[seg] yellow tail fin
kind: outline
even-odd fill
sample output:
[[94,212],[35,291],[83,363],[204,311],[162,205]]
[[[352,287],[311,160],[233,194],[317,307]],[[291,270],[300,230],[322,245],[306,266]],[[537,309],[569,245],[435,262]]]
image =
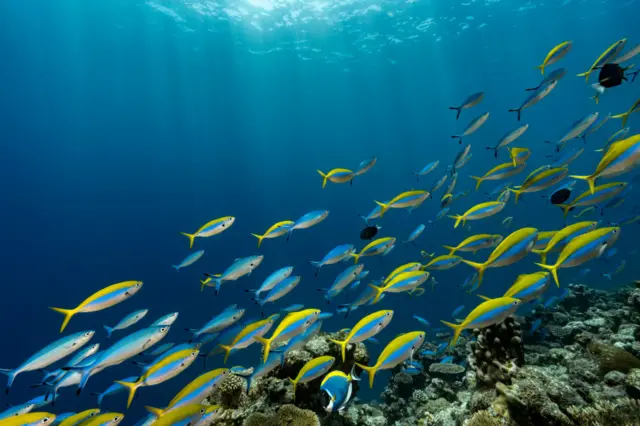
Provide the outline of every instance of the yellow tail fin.
[[580,77],[584,76],[586,81],[587,82],[588,82],[590,75],[592,71],[593,70],[589,70],[589,71],[582,73],[576,75],[579,77]]
[[321,171],[319,170],[316,171],[321,175],[323,179],[322,188],[324,189],[326,185],[328,176],[326,175]]
[[70,320],[77,312],[73,309],[65,309],[53,307],[49,308],[54,311],[62,314],[65,316],[63,320],[63,322],[60,329],[60,333],[62,333],[68,324]]
[[471,176],[469,177],[475,180],[476,180],[476,192],[479,188],[479,187],[483,181],[483,177]]
[[542,250],[532,250],[532,252],[533,252],[540,255],[541,257],[541,263],[545,263],[546,265],[547,254],[547,250],[546,248]]
[[271,339],[267,339],[262,337],[256,337],[255,340],[264,345],[263,354],[263,363],[267,364],[266,363],[270,352],[271,343]]
[[594,194],[595,190],[595,182],[596,178],[593,175],[589,176],[570,175],[569,177],[575,179],[583,180],[587,181],[588,184],[590,189],[591,194]]
[[371,367],[356,363],[357,366],[364,370],[368,372],[369,382],[370,388],[374,387],[373,386],[375,375],[377,371],[377,366],[371,366]]
[[449,346],[450,349],[454,347],[456,345],[460,335],[463,330],[463,327],[459,324],[450,323],[442,320],[440,322],[454,330],[454,334],[450,343]]
[[346,347],[348,343],[348,341],[339,341],[341,340],[327,339],[330,341],[334,343],[339,346],[340,346],[342,355],[342,361],[345,362],[346,360]]
[[136,392],[141,382],[141,379],[137,380],[139,381],[133,383],[129,382],[121,381],[115,381],[115,383],[119,384],[127,389],[129,393],[127,403],[127,409],[129,408],[132,402]]
[[231,346],[223,345],[219,344],[218,346],[222,349],[224,350],[225,354],[223,363],[226,364],[227,361],[230,354],[232,350],[232,348]]
[[540,263],[534,263],[538,266],[542,268],[551,272],[557,287],[560,287],[559,281],[557,273],[557,265],[548,265]]
[[477,296],[486,301],[490,300],[492,299],[488,297],[483,295],[477,295]]
[[257,246],[259,248],[261,244],[264,237],[264,235],[252,234],[254,233],[250,234],[258,239],[258,243]]
[[542,75],[544,75],[545,69],[545,65],[543,64],[544,65],[540,65],[535,68],[540,69]]
[[[518,202],[519,197],[523,191],[510,188],[507,188],[509,191],[514,193],[515,195],[515,204],[519,203]],[[515,159],[514,161],[514,168],[515,166]]]
[[611,116],[611,118],[615,118],[618,119],[618,118],[622,119],[622,123],[621,127],[623,127],[624,128],[627,122],[629,115],[629,113],[628,112],[620,114]]
[[370,284],[368,285],[376,291],[376,295],[374,298],[372,303],[377,303],[384,292],[384,288],[383,287],[379,287],[372,284]]
[[293,389],[293,401],[295,402],[296,393],[297,385],[297,381],[294,379],[288,378],[291,383],[292,383]]
[[151,414],[155,416],[156,418],[156,420],[162,417],[166,412],[166,410],[160,409],[154,407],[148,406],[143,407]]
[[572,208],[572,206],[571,205],[561,204],[556,205],[561,208],[563,210],[564,218],[566,218],[569,212]]
[[454,247],[443,245],[442,247],[450,251],[449,255],[454,255],[458,248]]
[[382,203],[374,200],[374,202],[380,206],[382,208],[380,213],[380,217],[382,218],[385,212],[388,210],[389,206],[388,204]]
[[192,248],[194,243],[195,235],[196,234],[190,234],[182,232],[181,231],[181,235],[183,235],[189,238],[190,248]]
[[483,277],[486,267],[487,266],[483,263],[478,263],[466,260],[461,260],[466,264],[472,267],[477,270],[478,276],[478,284],[476,289],[479,289],[482,283]]
[[448,217],[455,220],[454,228],[457,228],[462,220],[463,227],[466,223],[466,217],[465,219],[464,215],[449,215]]

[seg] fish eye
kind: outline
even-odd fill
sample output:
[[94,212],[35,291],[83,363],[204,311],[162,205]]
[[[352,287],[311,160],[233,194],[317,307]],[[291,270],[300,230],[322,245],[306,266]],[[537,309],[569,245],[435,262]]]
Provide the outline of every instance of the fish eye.
[[167,331],[167,327],[164,327],[160,329],[160,332],[163,333]]
[[117,416],[112,420],[115,422],[119,421],[121,419],[119,418],[121,417]]
[[387,311],[386,316],[390,316],[391,314],[392,313],[388,312]]
[[87,336],[87,337],[92,335],[92,333],[91,332],[87,332],[83,335],[86,336]]
[[191,355],[191,356],[195,356],[198,354],[196,352],[192,352]]
[[200,414],[205,414],[206,410],[207,409],[202,408],[200,411]]
[[46,417],[42,419],[42,423],[46,423],[45,424],[49,422],[50,421],[50,417]]

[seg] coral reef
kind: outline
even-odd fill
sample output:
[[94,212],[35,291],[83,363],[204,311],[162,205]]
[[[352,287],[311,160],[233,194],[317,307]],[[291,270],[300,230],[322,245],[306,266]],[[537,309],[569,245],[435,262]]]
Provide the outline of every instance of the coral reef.
[[[336,356],[336,368],[348,373],[356,360],[366,364],[369,358],[364,344],[348,345],[346,362],[342,363],[338,347],[326,338],[344,338],[344,333],[318,334],[301,349],[287,353],[284,365],[255,380],[247,394],[245,379],[232,373],[209,400],[226,408],[216,420],[216,425],[231,426],[311,425],[334,426],[617,426],[640,426],[640,289],[635,286],[607,292],[580,285],[569,285],[570,291],[553,307],[536,306],[524,317],[507,318],[503,323],[463,335],[445,363],[438,348],[447,335],[442,335],[426,343],[414,356],[413,371],[405,370],[406,364],[395,367],[378,402],[362,403],[355,397],[342,413],[324,411],[319,394],[320,379],[301,386],[294,406],[291,386],[287,378],[295,376],[304,363],[318,355]],[[354,397],[358,390],[358,383],[354,383]],[[537,329],[532,332],[534,322]]]

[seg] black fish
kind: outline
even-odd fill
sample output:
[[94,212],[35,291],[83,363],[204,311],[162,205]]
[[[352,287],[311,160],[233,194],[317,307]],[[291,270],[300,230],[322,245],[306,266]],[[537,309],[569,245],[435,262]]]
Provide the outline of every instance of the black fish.
[[568,200],[571,194],[571,190],[570,190],[566,188],[562,188],[551,195],[550,200],[551,204],[557,205],[558,204],[562,204]]
[[606,88],[610,88],[615,87],[621,85],[623,81],[628,81],[624,73],[627,68],[623,68],[616,64],[608,63],[603,66],[600,70],[599,74],[598,79],[600,86]]
[[362,230],[360,234],[360,238],[363,240],[371,240],[377,235],[379,228],[376,226],[369,226]]

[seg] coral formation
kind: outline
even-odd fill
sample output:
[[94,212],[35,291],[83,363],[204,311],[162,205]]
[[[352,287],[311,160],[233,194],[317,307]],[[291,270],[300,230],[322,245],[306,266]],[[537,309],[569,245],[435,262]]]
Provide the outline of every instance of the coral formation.
[[320,422],[318,417],[313,411],[302,409],[290,404],[287,404],[280,407],[276,413],[269,415],[261,413],[253,413],[243,422],[243,426],[320,426]]

